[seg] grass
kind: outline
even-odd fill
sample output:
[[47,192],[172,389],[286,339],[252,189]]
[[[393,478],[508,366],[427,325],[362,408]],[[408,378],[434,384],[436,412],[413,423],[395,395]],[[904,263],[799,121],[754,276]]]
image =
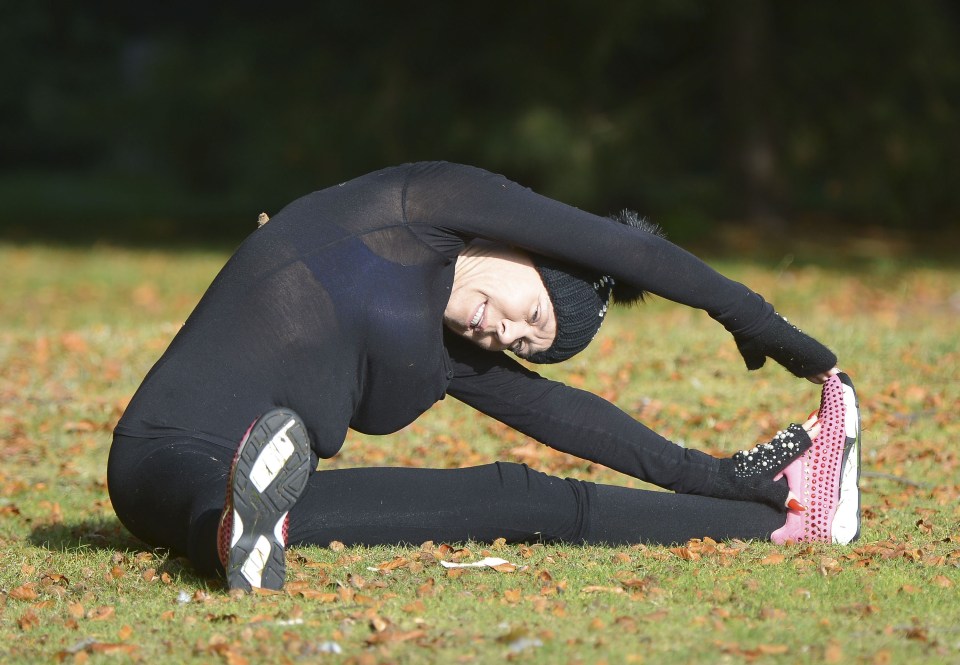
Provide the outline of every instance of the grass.
[[[226,253],[0,245],[0,563],[0,662],[337,662],[341,663],[500,662],[505,659],[547,663],[772,662],[942,663],[960,661],[960,529],[958,447],[960,275],[955,268],[890,258],[845,269],[836,262],[718,262],[720,270],[766,294],[786,315],[839,351],[842,366],[856,380],[864,411],[864,523],[861,541],[850,547],[697,541],[676,548],[430,543],[417,547],[291,549],[285,592],[239,596],[194,575],[186,562],[152,550],[126,533],[113,515],[106,490],[105,469],[111,430],[130,396],[226,258]],[[819,390],[772,365],[748,375],[726,333],[700,313],[658,300],[612,318],[587,353],[543,372],[601,394],[675,440],[722,455],[760,440],[815,407]],[[638,486],[642,483],[540,446],[447,399],[411,426],[391,437],[351,436],[333,465],[403,464],[447,467],[508,459],[583,479]],[[497,570],[446,570],[437,559],[473,561],[491,554],[514,564]]]

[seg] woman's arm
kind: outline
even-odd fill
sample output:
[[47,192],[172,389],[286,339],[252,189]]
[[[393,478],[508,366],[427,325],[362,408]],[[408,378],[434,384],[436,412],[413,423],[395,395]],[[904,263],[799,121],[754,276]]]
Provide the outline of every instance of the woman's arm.
[[733,334],[749,369],[757,369],[769,355],[798,376],[813,376],[830,370],[836,363],[836,355],[785,321],[763,298],[742,284],[721,275],[692,254],[658,236],[541,196],[503,177],[473,167],[444,163],[413,164],[404,192],[404,213],[408,224],[429,226],[466,238],[485,238],[593,269],[670,300],[705,311]]
[[455,374],[448,388],[448,394],[553,448],[606,466],[636,478],[682,493],[709,494],[715,481],[719,460],[699,451],[685,449],[671,442],[632,418],[614,405],[593,394],[547,379],[525,368],[505,354],[484,351],[452,334],[447,334],[446,341]]

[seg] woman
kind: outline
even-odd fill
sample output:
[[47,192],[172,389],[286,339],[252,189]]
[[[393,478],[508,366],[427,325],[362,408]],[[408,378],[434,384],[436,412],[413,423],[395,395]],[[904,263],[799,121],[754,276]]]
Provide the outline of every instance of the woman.
[[[140,387],[115,431],[108,472],[111,499],[122,523],[144,541],[187,555],[201,574],[214,574],[223,564],[230,587],[282,587],[287,544],[422,542],[426,540],[553,540],[569,542],[682,542],[691,537],[814,538],[800,503],[787,512],[791,489],[799,501],[820,502],[818,491],[801,477],[813,433],[817,449],[855,472],[859,438],[852,387],[837,378],[834,353],[786,322],[758,294],[722,276],[637,221],[600,218],[544,197],[483,170],[446,163],[421,163],[386,169],[306,196],[290,204],[242,243]],[[770,443],[725,461],[671,443],[597,396],[544,379],[500,352],[507,349],[534,362],[561,362],[586,347],[603,321],[611,294],[639,298],[644,290],[707,312],[732,333],[749,369],[757,369],[769,356],[797,375],[828,384],[823,403],[838,412],[840,421],[792,426]],[[677,494],[641,491],[549,477],[520,465],[499,463],[468,469],[362,469],[315,471],[318,460],[338,453],[348,428],[371,434],[388,434],[405,426],[448,394],[551,446],[671,490]],[[860,517],[849,514],[855,487],[848,482],[843,536],[826,539],[853,539]],[[776,474],[789,465],[799,474],[791,488]],[[846,419],[853,444],[836,450]],[[840,496],[839,480],[823,491]]]

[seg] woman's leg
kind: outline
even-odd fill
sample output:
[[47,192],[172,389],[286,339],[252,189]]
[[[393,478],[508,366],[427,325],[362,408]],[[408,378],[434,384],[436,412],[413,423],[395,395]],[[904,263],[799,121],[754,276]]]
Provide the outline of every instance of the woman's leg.
[[168,548],[177,555],[187,556],[201,575],[214,576],[219,568],[216,543],[218,522],[224,504],[227,481],[234,451],[197,439],[168,437],[155,439],[141,439],[117,435],[114,439],[108,462],[108,484],[111,501],[118,518],[130,532],[150,545]]
[[369,468],[323,471],[312,474],[306,491],[290,514],[290,543],[325,545],[332,541],[369,545],[403,543],[418,544],[427,540],[456,542],[470,539],[486,542],[502,537],[511,542],[545,541],[598,544],[667,544],[682,543],[694,537],[766,539],[785,522],[785,513],[761,504],[610,486],[549,476],[519,464],[499,463],[462,469]]
[[[461,469],[368,468],[321,471],[310,475],[306,490],[290,513],[289,544],[326,545],[335,540],[350,544],[418,544],[427,540],[454,542],[469,540],[489,542],[501,537],[511,542],[562,542],[579,544],[682,543],[694,537],[765,539],[785,522],[783,513],[761,504],[624,488],[549,476],[523,465],[503,462]],[[221,569],[217,554],[217,529],[234,451],[190,438],[137,439],[117,436],[111,449],[108,471],[109,493],[119,520],[136,536],[149,543],[188,557],[200,575],[215,576]]]

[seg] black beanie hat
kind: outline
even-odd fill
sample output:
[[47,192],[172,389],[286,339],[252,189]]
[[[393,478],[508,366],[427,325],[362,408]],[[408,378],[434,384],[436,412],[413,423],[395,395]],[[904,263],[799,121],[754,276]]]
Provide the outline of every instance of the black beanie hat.
[[[545,364],[556,363],[568,359],[583,350],[597,334],[606,314],[612,296],[618,304],[639,302],[643,300],[645,291],[621,284],[617,286],[614,295],[614,278],[608,275],[596,275],[581,267],[561,263],[541,255],[532,255],[532,260],[541,277],[553,305],[556,322],[556,332],[553,344],[547,349],[526,357],[532,363]],[[659,226],[638,216],[635,212],[625,210],[610,218],[642,231],[665,237]]]
[[610,276],[592,276],[582,269],[562,264],[541,256],[533,256],[533,261],[546,288],[553,306],[556,323],[556,334],[552,345],[547,349],[526,357],[529,361],[542,364],[556,363],[567,359],[583,350],[597,334],[607,310],[614,282]]

